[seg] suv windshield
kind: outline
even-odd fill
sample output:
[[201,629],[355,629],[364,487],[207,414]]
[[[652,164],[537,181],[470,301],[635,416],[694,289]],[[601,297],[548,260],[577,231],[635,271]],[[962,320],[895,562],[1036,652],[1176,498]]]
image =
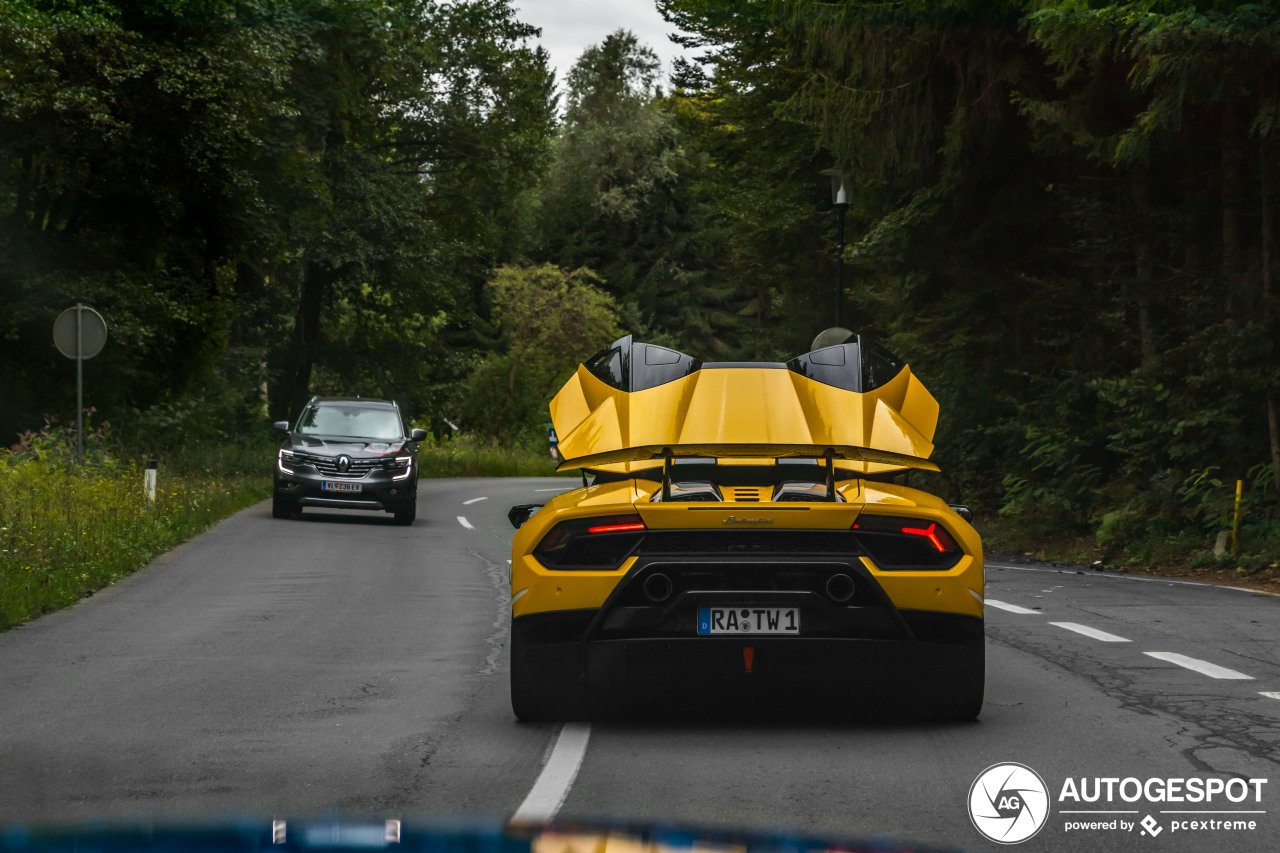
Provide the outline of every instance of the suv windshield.
[[375,409],[349,405],[321,404],[310,406],[304,411],[297,424],[297,433],[390,440],[403,437],[403,430],[397,411],[381,408]]

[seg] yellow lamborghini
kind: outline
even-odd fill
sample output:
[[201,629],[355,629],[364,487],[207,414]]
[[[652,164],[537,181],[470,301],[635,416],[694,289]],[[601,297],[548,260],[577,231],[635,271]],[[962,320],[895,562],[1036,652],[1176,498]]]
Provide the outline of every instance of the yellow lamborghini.
[[906,469],[938,470],[929,460],[939,405],[905,363],[857,335],[782,363],[707,362],[626,336],[586,361],[550,403],[564,469],[582,469],[582,485],[542,505],[513,506],[511,685],[513,711],[522,720],[569,720],[625,715],[748,715],[778,711],[836,718],[886,714],[969,720],[982,710],[984,681],[983,562],[980,538],[958,508],[926,492],[894,483]]

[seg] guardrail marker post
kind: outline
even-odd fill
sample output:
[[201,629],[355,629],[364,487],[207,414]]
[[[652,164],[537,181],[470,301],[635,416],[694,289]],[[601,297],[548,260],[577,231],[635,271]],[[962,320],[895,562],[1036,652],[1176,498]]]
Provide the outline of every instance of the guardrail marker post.
[[146,461],[144,476],[144,486],[147,498],[150,504],[154,506],[156,495],[156,487],[158,462],[154,460]]

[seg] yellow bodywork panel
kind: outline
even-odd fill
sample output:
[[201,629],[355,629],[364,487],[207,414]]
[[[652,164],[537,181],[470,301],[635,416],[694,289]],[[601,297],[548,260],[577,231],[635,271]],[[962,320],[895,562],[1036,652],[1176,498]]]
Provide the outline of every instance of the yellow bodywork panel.
[[[551,415],[559,440],[559,451],[566,461],[634,448],[692,445],[844,446],[873,449],[924,460],[932,453],[939,404],[906,366],[888,383],[862,394],[818,382],[787,369],[760,367],[705,368],[659,386],[631,393],[614,389],[581,366],[551,402]],[[838,467],[873,474],[903,468],[900,464],[838,460]],[[633,471],[656,466],[655,462],[631,461],[594,467],[614,471]]]

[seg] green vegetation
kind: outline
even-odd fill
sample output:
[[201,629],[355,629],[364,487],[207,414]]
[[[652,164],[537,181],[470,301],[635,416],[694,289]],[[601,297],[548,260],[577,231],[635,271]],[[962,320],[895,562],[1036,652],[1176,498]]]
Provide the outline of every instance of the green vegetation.
[[[423,444],[418,456],[420,477],[554,476],[556,464],[550,457],[545,432],[541,441],[522,441],[514,444],[466,436],[443,442]],[[563,476],[578,477],[578,473],[574,471]]]
[[224,446],[293,414],[311,392],[395,396],[413,421],[438,435],[458,423],[464,439],[423,450],[429,472],[533,471],[516,457],[544,455],[545,399],[583,357],[619,330],[716,360],[795,356],[832,320],[837,220],[821,169],[842,168],[850,187],[843,322],[905,356],[941,401],[937,491],[974,506],[1003,547],[1076,553],[1113,562],[1209,560],[1220,532],[1233,526],[1236,481],[1244,482],[1238,563],[1267,568],[1280,554],[1280,301],[1275,283],[1280,92],[1280,8],[1228,0],[934,0],[742,3],[737,0],[657,0],[695,57],[663,81],[653,53],[624,30],[587,49],[556,90],[541,52],[507,0],[0,0],[0,354],[8,382],[0,442],[69,407],[71,367],[47,345],[52,318],[78,298],[105,314],[113,334],[102,355],[85,365],[89,401],[117,424],[128,447]]
[[106,436],[100,431],[90,433],[85,465],[77,466],[68,451],[70,436],[65,429],[49,428],[25,434],[16,450],[0,450],[0,631],[64,606],[117,581],[147,564],[152,558],[237,511],[270,495],[263,461],[268,451],[222,454],[201,459],[161,460],[154,503],[146,499],[142,460],[121,461],[108,453]]

